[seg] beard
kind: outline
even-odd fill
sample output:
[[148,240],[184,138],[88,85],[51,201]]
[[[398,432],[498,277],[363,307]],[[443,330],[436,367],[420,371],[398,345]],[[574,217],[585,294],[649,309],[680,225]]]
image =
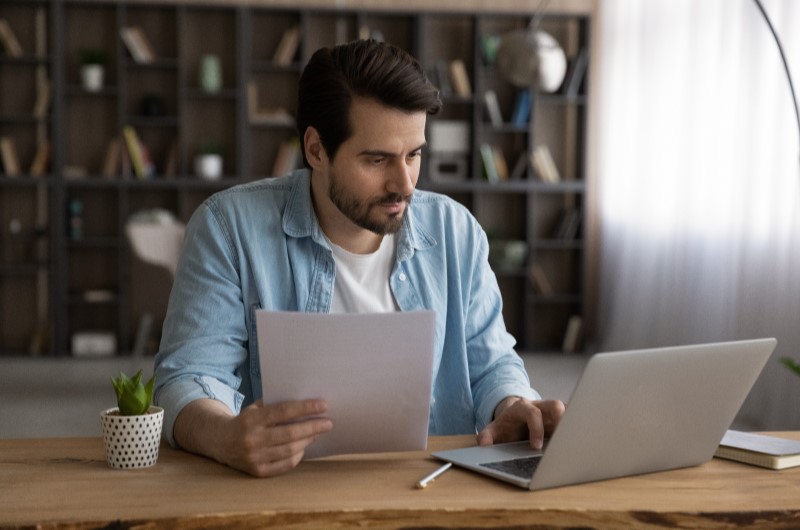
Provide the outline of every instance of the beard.
[[[359,227],[380,235],[395,234],[401,227],[412,195],[405,196],[398,194],[390,194],[364,201],[359,198],[344,186],[336,175],[331,173],[330,177],[329,196],[334,205],[349,219]],[[391,215],[383,217],[372,213],[373,208],[405,202],[405,207],[401,213]]]

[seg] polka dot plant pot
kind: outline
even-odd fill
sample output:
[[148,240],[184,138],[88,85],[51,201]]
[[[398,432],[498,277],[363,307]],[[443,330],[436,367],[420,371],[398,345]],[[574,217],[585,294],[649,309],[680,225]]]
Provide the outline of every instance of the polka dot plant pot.
[[119,469],[133,469],[149,467],[155,465],[158,457],[164,411],[162,407],[151,406],[146,414],[135,416],[121,416],[117,407],[101,412],[101,420],[108,465],[112,468]]

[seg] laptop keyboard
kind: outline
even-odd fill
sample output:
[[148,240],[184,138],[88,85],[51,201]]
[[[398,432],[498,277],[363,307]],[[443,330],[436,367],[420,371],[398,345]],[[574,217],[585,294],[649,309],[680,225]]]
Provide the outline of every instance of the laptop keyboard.
[[541,459],[541,456],[533,456],[529,457],[525,457],[509,460],[494,462],[480,464],[480,466],[485,467],[506,473],[523,478],[531,478]]

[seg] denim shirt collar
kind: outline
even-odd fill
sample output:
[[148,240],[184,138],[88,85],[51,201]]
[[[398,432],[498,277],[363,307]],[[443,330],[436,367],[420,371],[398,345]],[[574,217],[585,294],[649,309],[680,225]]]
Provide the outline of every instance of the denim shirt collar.
[[[313,207],[311,192],[311,172],[307,169],[302,169],[294,172],[290,177],[292,183],[290,192],[283,218],[283,230],[287,236],[297,238],[310,237],[317,243],[324,247],[329,248],[327,241],[323,234]],[[402,261],[411,258],[415,251],[423,250],[436,246],[437,242],[434,237],[427,233],[414,218],[414,205],[419,199],[418,194],[426,193],[417,191],[411,201],[404,219],[403,225],[398,233],[397,246],[397,260]]]

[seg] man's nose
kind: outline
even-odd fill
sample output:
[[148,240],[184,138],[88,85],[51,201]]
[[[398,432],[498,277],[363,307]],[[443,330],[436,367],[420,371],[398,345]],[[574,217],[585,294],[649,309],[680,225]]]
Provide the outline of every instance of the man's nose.
[[415,184],[419,169],[416,164],[409,164],[404,162],[400,162],[392,166],[391,173],[387,186],[387,190],[392,193],[400,195],[405,197],[412,194],[415,188]]

